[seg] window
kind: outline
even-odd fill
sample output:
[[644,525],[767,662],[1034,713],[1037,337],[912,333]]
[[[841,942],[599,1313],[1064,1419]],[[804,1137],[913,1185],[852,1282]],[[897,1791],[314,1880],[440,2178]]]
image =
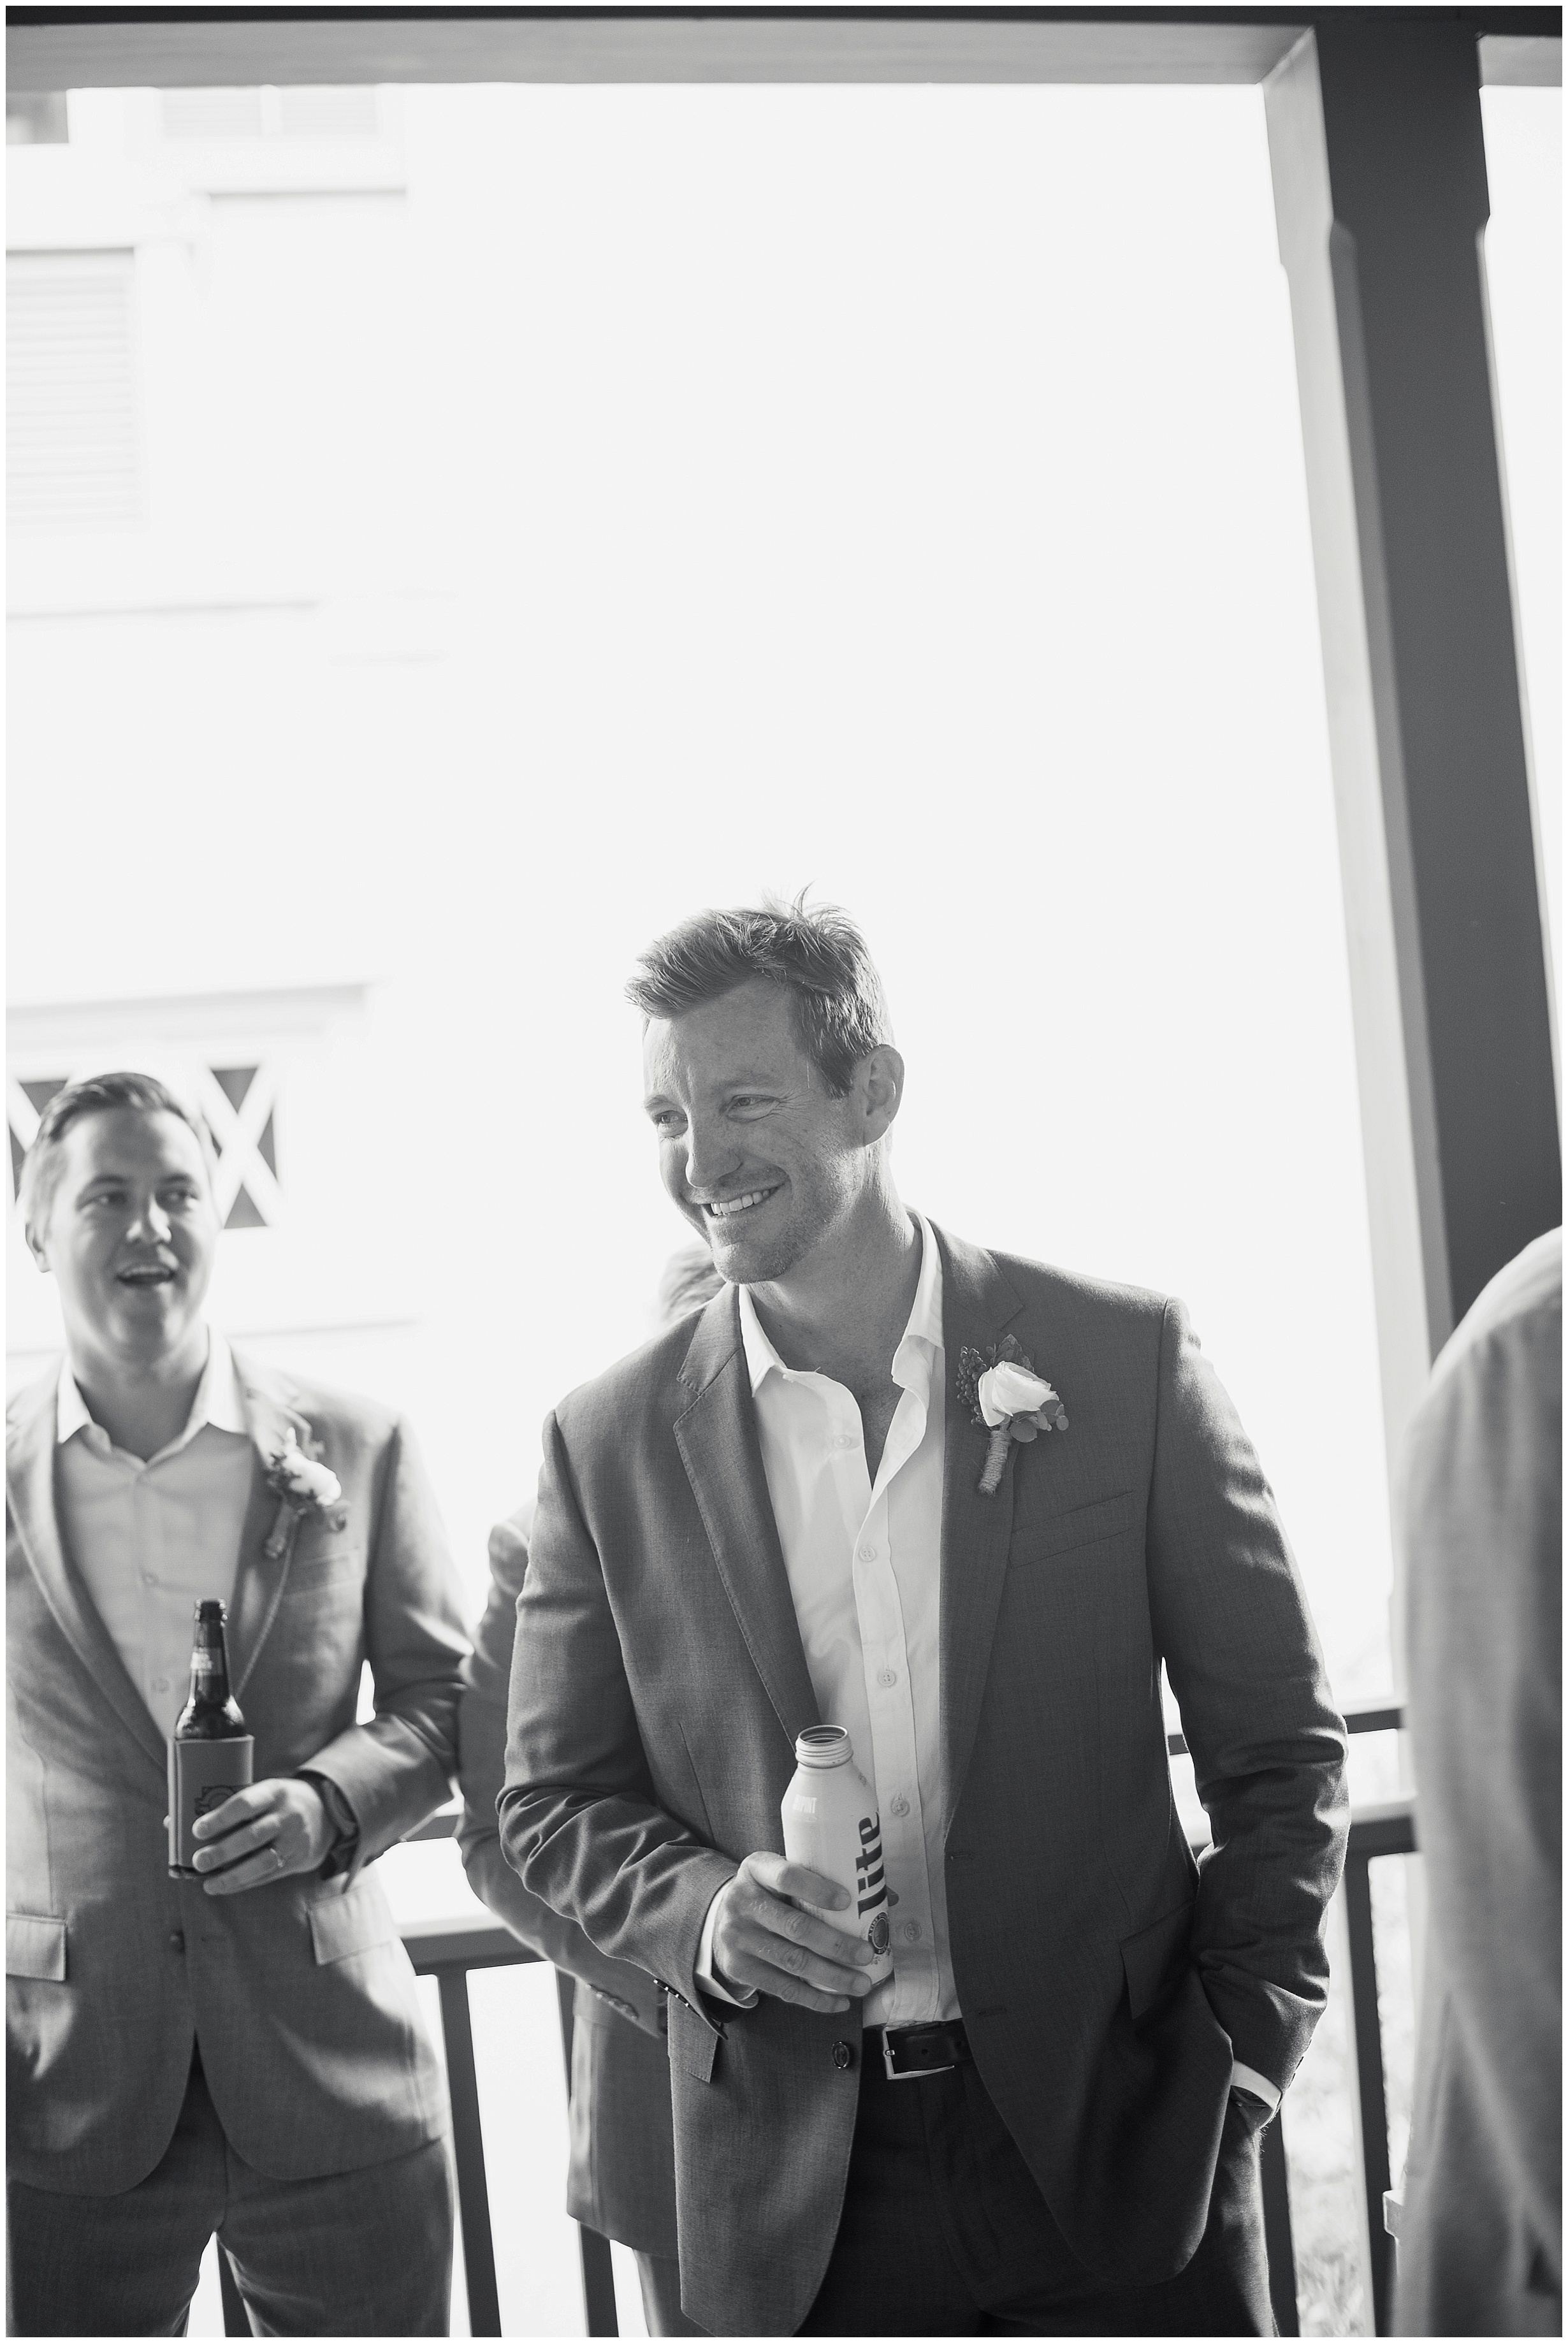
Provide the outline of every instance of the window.
[[292,138],[376,137],[380,128],[377,91],[373,86],[284,86],[280,87],[167,89],[160,93],[163,131],[169,139]]
[[128,250],[7,256],[7,486],[9,525],[16,529],[119,528],[136,526],[144,518],[136,375],[134,256]]

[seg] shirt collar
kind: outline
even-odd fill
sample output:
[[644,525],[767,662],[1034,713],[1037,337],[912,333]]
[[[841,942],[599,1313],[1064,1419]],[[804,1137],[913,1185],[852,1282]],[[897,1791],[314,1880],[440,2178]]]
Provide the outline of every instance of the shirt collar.
[[[928,1363],[942,1352],[942,1272],[939,1248],[930,1222],[918,1211],[912,1215],[921,1233],[921,1263],[917,1287],[906,1329],[890,1364],[894,1380],[905,1383],[917,1361],[910,1354],[911,1344],[924,1344]],[[787,1377],[791,1375],[762,1326],[748,1287],[739,1287],[739,1306],[742,1342],[753,1396],[773,1370]]]
[[[184,1432],[162,1453],[167,1456],[188,1443],[206,1426],[241,1436],[249,1436],[243,1395],[231,1348],[218,1330],[210,1327],[207,1358]],[[56,1445],[63,1445],[79,1431],[97,1429],[66,1358],[62,1363],[56,1400]]]

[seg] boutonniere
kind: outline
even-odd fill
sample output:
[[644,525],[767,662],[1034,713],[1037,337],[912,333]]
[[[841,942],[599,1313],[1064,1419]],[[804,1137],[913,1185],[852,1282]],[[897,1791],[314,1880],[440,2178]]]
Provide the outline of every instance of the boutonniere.
[[977,1488],[981,1495],[991,1496],[1000,1484],[1011,1442],[1032,1442],[1040,1432],[1066,1431],[1069,1421],[1060,1399],[1050,1383],[1039,1375],[1013,1336],[1007,1336],[986,1355],[966,1346],[961,1349],[957,1383],[959,1396],[970,1408],[974,1424],[989,1433],[987,1461]]
[[301,1518],[307,1513],[321,1512],[339,1499],[342,1487],[336,1473],[299,1446],[293,1425],[286,1428],[283,1444],[269,1460],[266,1474],[266,1486],[279,1500],[278,1510],[264,1550],[267,1560],[277,1561],[289,1550]]

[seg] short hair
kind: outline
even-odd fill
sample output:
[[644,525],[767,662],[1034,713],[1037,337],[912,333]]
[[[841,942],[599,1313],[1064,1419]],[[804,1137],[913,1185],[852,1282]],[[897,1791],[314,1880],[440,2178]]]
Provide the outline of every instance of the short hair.
[[874,1048],[892,1041],[892,1030],[882,984],[859,928],[844,910],[828,904],[807,907],[804,893],[788,907],[767,900],[761,909],[709,910],[692,916],[655,941],[639,957],[640,972],[626,986],[627,998],[648,1018],[674,1018],[759,978],[787,989],[798,1039],[833,1097],[848,1095],[856,1065]]
[[168,1112],[186,1124],[199,1140],[210,1182],[216,1169],[216,1153],[209,1130],[200,1113],[156,1078],[138,1071],[119,1071],[91,1077],[62,1088],[48,1101],[20,1170],[18,1188],[25,1226],[34,1227],[48,1215],[61,1172],[61,1145],[71,1126],[93,1114],[124,1109],[145,1112]]

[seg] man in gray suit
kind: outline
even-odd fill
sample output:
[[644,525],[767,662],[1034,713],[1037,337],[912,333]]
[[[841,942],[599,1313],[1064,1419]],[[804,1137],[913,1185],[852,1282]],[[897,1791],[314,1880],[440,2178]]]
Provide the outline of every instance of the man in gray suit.
[[[418,2010],[416,1982],[370,1862],[442,1802],[453,1767],[458,1670],[467,1644],[440,1526],[406,1428],[390,1414],[237,1358],[201,1315],[217,1237],[205,1132],[160,1083],[119,1073],[73,1086],[50,1102],[23,1171],[27,1242],[60,1286],[67,1358],[11,1406],[7,1424],[9,1702],[7,1926],[10,2331],[43,2335],[183,2334],[203,2250],[216,2231],[261,2333],[445,2334],[452,2251],[446,2089]],[[167,1875],[166,1744],[185,1697],[194,1603],[213,1596],[228,1604],[232,1682],[256,1743],[256,1782],[200,1822],[199,1882]],[[375,1717],[356,1723],[364,1661],[375,1674]]]
[[1408,1687],[1419,1802],[1419,1834],[1431,1897],[1415,2095],[1398,2259],[1395,2320],[1400,2332],[1432,2336],[1561,2334],[1561,1464],[1562,1241],[1559,1230],[1539,1238],[1486,1286],[1439,1357],[1408,1443],[1401,1529],[1408,1572]]
[[[1342,1861],[1344,1745],[1296,1574],[1257,1461],[1176,1303],[980,1251],[903,1208],[888,1158],[904,1075],[864,942],[839,913],[705,913],[650,949],[630,996],[645,1013],[646,1101],[668,1190],[730,1285],[701,1312],[569,1397],[550,1418],[515,1657],[501,1843],[529,1891],[668,1988],[681,2292],[686,2314],[715,2332],[1271,2332],[1255,2136],[1301,2059],[1325,1995],[1321,1922]],[[841,1890],[782,1859],[780,1805],[803,1728],[844,1725],[879,1801],[895,1974],[869,1992],[861,1943],[799,1906],[846,1906]],[[1171,1795],[1160,1663],[1178,1696],[1215,1844],[1195,1865]]]

